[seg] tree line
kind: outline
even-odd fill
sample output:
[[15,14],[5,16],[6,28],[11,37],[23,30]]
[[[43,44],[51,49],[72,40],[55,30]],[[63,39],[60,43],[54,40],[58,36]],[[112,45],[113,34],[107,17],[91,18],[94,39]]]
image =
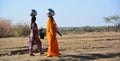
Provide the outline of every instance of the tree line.
[[15,37],[24,36],[28,35],[30,31],[29,30],[29,25],[27,24],[19,24],[21,23],[13,25],[11,24],[11,20],[5,19],[0,19],[0,38],[3,37]]
[[[120,32],[120,17],[117,15],[112,16],[104,17],[104,21],[107,23],[111,23],[115,25],[111,26],[100,26],[94,27],[96,26],[91,26],[77,27],[60,27],[58,28],[61,33],[65,35],[68,34],[80,34],[88,32]],[[29,28],[29,24],[24,24],[26,23],[22,24],[19,24],[21,23],[14,25],[12,25],[10,20],[6,19],[0,19],[0,38],[5,37],[15,37],[28,36],[30,32]],[[43,32],[46,33],[45,28]],[[41,30],[40,27],[39,30]]]

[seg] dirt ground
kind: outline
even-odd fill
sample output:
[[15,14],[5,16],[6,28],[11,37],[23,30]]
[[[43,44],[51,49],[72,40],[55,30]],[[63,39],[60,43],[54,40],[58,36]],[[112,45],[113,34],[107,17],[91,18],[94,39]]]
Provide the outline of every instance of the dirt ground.
[[48,47],[47,43],[47,39],[45,37],[44,41],[43,39],[41,39],[43,48],[44,54],[40,55],[38,51],[36,50],[36,46],[33,48],[35,48],[34,51],[35,56],[29,56],[28,51],[28,43],[27,45],[28,38],[26,37],[18,37],[4,38],[0,38],[0,61],[120,61],[120,33],[116,32],[91,32],[93,33],[88,33],[76,35],[63,35],[63,37],[57,36],[59,45],[59,49],[60,49],[61,56],[57,57],[48,57],[46,56],[47,52],[47,47]]

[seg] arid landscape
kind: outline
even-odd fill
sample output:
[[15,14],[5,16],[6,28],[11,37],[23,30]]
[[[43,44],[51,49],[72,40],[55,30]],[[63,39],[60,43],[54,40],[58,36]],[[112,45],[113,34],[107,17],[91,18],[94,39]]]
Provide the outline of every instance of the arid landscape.
[[48,57],[46,56],[47,52],[47,47],[48,47],[47,43],[47,39],[45,38],[46,39],[41,39],[44,53],[45,54],[39,55],[39,53],[36,49],[36,47],[35,45],[34,52],[35,56],[29,56],[28,51],[28,38],[26,37],[14,37],[4,38],[0,38],[0,61],[120,61],[120,32],[90,32],[92,33],[87,33],[75,35],[71,34],[73,35],[63,35],[63,37],[57,36],[58,39],[59,47],[61,55],[58,57]]

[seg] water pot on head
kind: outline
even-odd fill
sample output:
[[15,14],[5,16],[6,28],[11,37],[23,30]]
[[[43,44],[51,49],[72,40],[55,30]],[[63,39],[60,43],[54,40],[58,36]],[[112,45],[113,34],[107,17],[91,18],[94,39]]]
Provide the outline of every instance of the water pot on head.
[[37,15],[37,11],[34,9],[32,9],[30,15],[31,16],[36,16]]
[[54,16],[55,15],[55,11],[51,9],[48,9],[47,15],[50,16]]

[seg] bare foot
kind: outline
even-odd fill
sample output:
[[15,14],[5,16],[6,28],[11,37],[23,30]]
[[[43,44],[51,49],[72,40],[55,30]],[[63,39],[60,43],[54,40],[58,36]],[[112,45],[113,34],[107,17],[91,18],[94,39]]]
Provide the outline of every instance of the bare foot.
[[34,54],[30,54],[30,56],[36,56]]

